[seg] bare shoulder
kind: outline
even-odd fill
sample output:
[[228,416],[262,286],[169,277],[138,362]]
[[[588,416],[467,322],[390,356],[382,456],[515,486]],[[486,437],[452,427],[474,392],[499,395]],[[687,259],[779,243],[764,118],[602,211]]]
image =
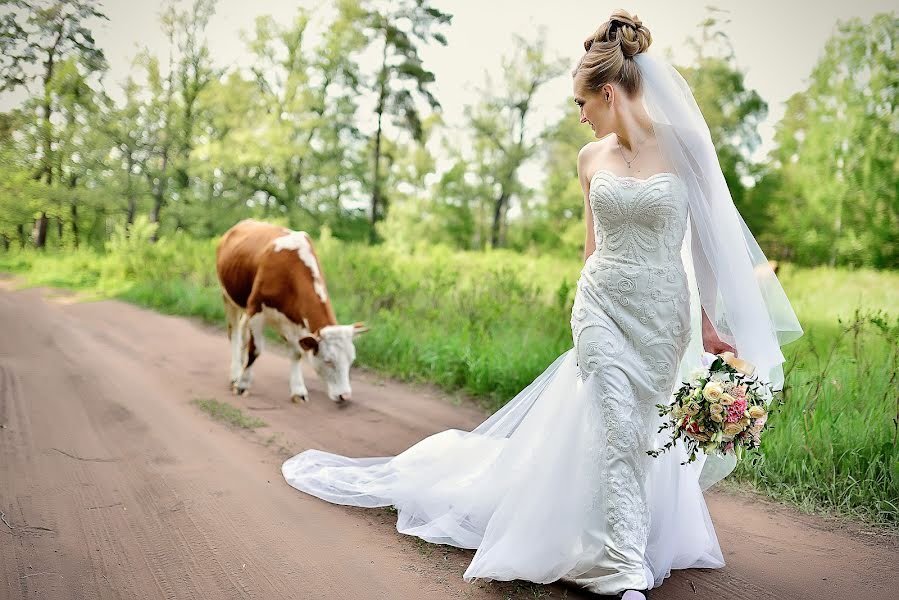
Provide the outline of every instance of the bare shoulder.
[[578,154],[578,162],[581,166],[597,156],[601,150],[602,139],[597,141],[592,141],[585,144],[580,150]]
[[579,151],[577,161],[578,172],[582,179],[588,179],[592,165],[596,162],[597,158],[602,152],[602,140],[598,141],[591,141],[584,145]]
[[588,181],[595,171],[604,164],[611,148],[610,139],[614,136],[607,136],[599,140],[592,141],[584,145],[579,152],[578,157],[578,172],[583,180]]

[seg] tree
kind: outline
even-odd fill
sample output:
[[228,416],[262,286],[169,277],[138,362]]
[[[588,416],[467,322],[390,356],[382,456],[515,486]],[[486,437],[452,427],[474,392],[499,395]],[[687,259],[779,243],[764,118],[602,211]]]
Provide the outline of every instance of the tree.
[[480,102],[466,108],[467,120],[473,134],[475,151],[481,155],[481,163],[485,168],[479,176],[488,181],[492,191],[492,214],[490,240],[494,248],[503,245],[503,226],[507,211],[514,197],[524,201],[527,192],[518,179],[519,168],[537,152],[539,140],[543,138],[545,132],[538,130],[533,133],[527,122],[537,91],[544,85],[565,71],[566,63],[559,59],[548,59],[545,52],[545,35],[542,31],[537,40],[531,42],[517,35],[513,52],[503,59],[503,80],[495,86],[488,76],[485,87],[480,92]]
[[0,114],[0,234],[4,247],[8,247],[14,239],[20,248],[25,248],[27,244],[25,225],[44,204],[48,187],[33,178],[33,166],[29,160],[30,152],[21,139],[14,135],[30,117],[21,110],[14,110],[8,113]]
[[[84,70],[86,77],[106,70],[106,61],[102,50],[97,47],[87,23],[96,19],[106,19],[95,0],[0,0],[0,33],[0,92],[6,92],[25,87],[40,109],[39,147],[34,150],[38,162],[34,167],[33,178],[51,187],[54,183],[54,150],[57,141],[54,134],[53,117],[56,107],[52,86],[59,64],[70,64]],[[46,243],[48,218],[46,210],[42,210],[34,229],[34,244],[41,249]],[[35,82],[39,84],[39,89],[29,89]]]
[[583,252],[584,238],[584,198],[577,172],[577,155],[584,145],[596,139],[588,125],[580,123],[580,108],[569,98],[564,103],[560,120],[548,128],[544,137],[543,152],[545,178],[542,189],[544,201],[534,207],[525,234],[530,242],[544,248],[558,249],[568,256],[578,256]]
[[342,200],[362,178],[362,146],[352,143],[360,137],[355,125],[356,97],[359,84],[353,56],[359,49],[358,32],[363,14],[354,2],[340,2],[336,17],[329,24],[315,47],[310,44],[311,13],[301,8],[291,22],[281,25],[268,16],[258,18],[253,33],[244,37],[253,65],[245,72],[232,72],[227,78],[209,87],[200,100],[208,127],[198,138],[197,168],[206,178],[214,180],[222,193],[246,197],[263,216],[284,216],[290,224],[312,231],[325,224],[338,227],[346,220]]
[[440,104],[427,88],[435,79],[433,73],[425,68],[419,55],[418,44],[434,41],[442,45],[448,44],[443,32],[433,30],[450,24],[452,16],[431,6],[428,0],[403,0],[376,6],[372,2],[367,9],[366,25],[369,43],[380,44],[380,66],[371,87],[376,97],[375,111],[376,121],[372,150],[373,154],[370,218],[370,242],[377,241],[375,224],[385,215],[388,202],[383,192],[381,165],[384,115],[393,117],[394,124],[408,132],[414,140],[420,141],[422,134],[422,118],[416,103],[416,97],[423,98],[433,110],[439,110]]
[[121,107],[115,106],[111,101],[107,103],[103,112],[102,126],[113,147],[112,152],[113,160],[120,160],[116,173],[124,178],[124,184],[115,187],[120,189],[126,201],[126,226],[132,225],[136,217],[140,185],[138,168],[142,161],[143,143],[143,125],[141,118],[140,86],[130,76],[123,85],[124,103]]
[[53,125],[53,136],[55,140],[53,169],[57,174],[57,184],[52,195],[56,201],[57,237],[61,243],[64,238],[64,222],[67,223],[72,244],[77,247],[81,240],[79,225],[79,207],[97,209],[102,202],[99,191],[79,185],[89,180],[93,173],[104,170],[109,148],[108,139],[97,125],[104,94],[93,90],[75,60],[71,58],[58,64],[50,88],[55,101],[55,112],[57,124]]
[[774,168],[771,178],[773,235],[780,240],[785,252],[801,263],[896,268],[899,264],[899,244],[895,233],[899,228],[899,140],[896,73],[899,67],[899,18],[892,14],[878,14],[867,24],[857,18],[838,23],[810,77],[808,88],[789,98],[783,120],[777,125],[775,139],[777,145],[771,156]]
[[[151,223],[159,224],[162,210],[170,198],[186,199],[189,183],[189,160],[193,145],[196,128],[196,113],[198,99],[203,90],[221,75],[213,66],[204,32],[215,11],[216,0],[194,0],[189,9],[180,12],[173,0],[167,3],[161,13],[160,22],[169,41],[169,56],[167,72],[163,74],[158,60],[146,54],[138,58],[146,71],[150,94],[147,101],[146,122],[151,135],[146,138],[147,150],[142,170],[150,183],[153,202],[150,217]],[[158,235],[158,227],[153,239]]]
[[724,27],[729,21],[722,10],[708,7],[712,14],[700,23],[698,36],[689,38],[688,43],[695,50],[694,64],[677,68],[688,83],[708,125],[722,171],[735,204],[749,227],[755,233],[762,233],[768,225],[766,213],[766,198],[751,195],[743,182],[744,178],[755,180],[760,176],[760,170],[750,157],[761,142],[757,129],[767,115],[768,107],[757,91],[746,87],[744,74],[737,64],[734,49]]

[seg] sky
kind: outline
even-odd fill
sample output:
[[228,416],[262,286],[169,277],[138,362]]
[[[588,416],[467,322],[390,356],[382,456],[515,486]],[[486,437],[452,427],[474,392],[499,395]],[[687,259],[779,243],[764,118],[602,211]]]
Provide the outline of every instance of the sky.
[[[513,33],[533,38],[545,27],[548,53],[566,60],[572,67],[583,52],[583,40],[618,7],[637,15],[653,34],[652,50],[676,64],[690,64],[694,54],[684,41],[699,32],[698,24],[709,15],[708,1],[676,0],[605,1],[593,0],[432,0],[433,5],[453,15],[452,25],[446,30],[449,45],[428,47],[421,52],[425,67],[435,72],[436,82],[431,89],[442,105],[445,122],[452,127],[461,124],[464,106],[473,101],[475,87],[483,84],[486,72],[498,79],[501,56],[510,50]],[[756,90],[769,105],[768,116],[758,128],[762,143],[752,158],[760,161],[771,148],[775,123],[783,116],[785,100],[807,86],[807,78],[838,21],[858,17],[867,22],[875,13],[897,11],[897,0],[817,0],[757,0],[753,1],[721,0],[713,4],[727,22],[723,26],[734,47],[738,67],[745,73],[745,85]],[[140,47],[165,57],[168,44],[157,22],[162,0],[106,0],[102,5],[109,21],[94,27],[96,42],[105,52],[110,68],[104,83],[113,96],[131,69],[131,62]],[[326,12],[331,3],[321,0],[220,0],[207,32],[212,56],[220,65],[247,64],[248,58],[239,32],[251,29],[255,18],[268,13],[281,23],[290,21],[300,5]],[[567,74],[546,85],[537,98],[531,125],[536,128],[559,119],[564,103],[571,101],[571,81]],[[0,96],[0,111],[22,100],[20,94]]]

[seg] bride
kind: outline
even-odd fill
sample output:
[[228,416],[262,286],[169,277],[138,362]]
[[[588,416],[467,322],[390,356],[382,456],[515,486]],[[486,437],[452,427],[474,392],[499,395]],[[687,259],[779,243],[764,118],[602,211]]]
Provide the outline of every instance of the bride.
[[650,31],[634,16],[618,10],[584,43],[586,51],[573,72],[574,99],[599,140],[584,146],[576,162],[585,197],[586,260],[579,279],[571,316],[573,345],[512,400],[471,432],[448,430],[430,436],[395,457],[351,458],[311,449],[286,460],[281,469],[289,485],[330,502],[365,507],[396,506],[399,531],[433,543],[477,549],[463,579],[526,580],[543,584],[562,579],[597,593],[640,599],[675,569],[723,566],[724,561],[701,491],[731,471],[734,458],[708,455],[684,467],[685,451],[681,445],[655,459],[645,453],[664,444],[656,404],[668,404],[679,381],[703,365],[704,352],[735,351],[776,387],[782,386],[782,345],[803,333],[778,280],[732,202],[706,124],[685,81],[672,66],[645,52],[651,43]]

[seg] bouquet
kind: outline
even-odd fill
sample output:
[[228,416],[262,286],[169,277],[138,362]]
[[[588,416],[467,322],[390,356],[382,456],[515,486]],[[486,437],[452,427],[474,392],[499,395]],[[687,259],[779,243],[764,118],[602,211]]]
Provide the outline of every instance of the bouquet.
[[657,404],[660,416],[668,418],[658,431],[672,430],[670,441],[661,448],[647,451],[653,458],[669,449],[681,438],[684,442],[691,456],[682,465],[695,461],[698,452],[727,454],[734,453],[739,460],[745,450],[759,448],[761,434],[767,422],[769,411],[775,401],[775,392],[768,383],[760,381],[755,374],[755,367],[742,359],[736,358],[732,352],[725,352],[718,355],[706,354],[703,363],[711,362],[706,368],[698,369],[690,376],[691,381],[682,384],[674,394],[674,402],[669,405]]

